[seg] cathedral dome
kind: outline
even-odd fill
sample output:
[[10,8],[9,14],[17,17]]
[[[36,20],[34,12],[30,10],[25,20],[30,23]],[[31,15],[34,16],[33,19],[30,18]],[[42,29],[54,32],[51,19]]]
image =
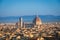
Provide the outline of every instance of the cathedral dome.
[[37,15],[33,21],[34,24],[37,25],[41,25],[42,24],[41,20]]

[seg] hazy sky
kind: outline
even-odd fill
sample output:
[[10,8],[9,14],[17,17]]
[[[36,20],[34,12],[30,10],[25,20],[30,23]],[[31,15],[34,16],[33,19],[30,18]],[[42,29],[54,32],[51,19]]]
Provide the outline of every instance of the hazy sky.
[[18,16],[31,15],[60,15],[60,1],[58,0],[0,0],[0,16]]

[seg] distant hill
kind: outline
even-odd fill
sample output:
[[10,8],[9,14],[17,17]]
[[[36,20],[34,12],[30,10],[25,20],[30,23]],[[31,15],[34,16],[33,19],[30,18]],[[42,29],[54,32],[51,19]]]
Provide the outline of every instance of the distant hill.
[[[31,15],[29,16],[14,16],[4,17],[0,17],[0,23],[3,22],[18,22],[19,21],[19,17],[22,17],[24,19],[22,20],[26,22],[27,21],[33,21],[35,17],[35,15]],[[47,15],[39,15],[39,16],[43,23],[44,22],[60,22],[60,16]]]

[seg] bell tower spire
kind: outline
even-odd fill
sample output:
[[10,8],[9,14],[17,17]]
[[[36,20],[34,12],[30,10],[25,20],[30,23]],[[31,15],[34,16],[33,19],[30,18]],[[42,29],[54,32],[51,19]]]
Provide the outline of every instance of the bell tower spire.
[[20,25],[21,28],[23,24],[23,20],[21,16],[19,19]]

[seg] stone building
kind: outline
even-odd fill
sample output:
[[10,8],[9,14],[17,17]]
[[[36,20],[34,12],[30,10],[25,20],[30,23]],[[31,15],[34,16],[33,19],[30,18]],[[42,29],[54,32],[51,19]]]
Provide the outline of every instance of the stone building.
[[23,20],[20,16],[19,21],[18,25],[21,27],[31,27],[40,26],[42,23],[41,19],[37,16],[36,16],[33,21],[34,22],[23,22]]
[[37,15],[33,21],[34,25],[37,25],[38,26],[42,24],[42,21],[41,20]]

